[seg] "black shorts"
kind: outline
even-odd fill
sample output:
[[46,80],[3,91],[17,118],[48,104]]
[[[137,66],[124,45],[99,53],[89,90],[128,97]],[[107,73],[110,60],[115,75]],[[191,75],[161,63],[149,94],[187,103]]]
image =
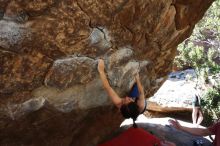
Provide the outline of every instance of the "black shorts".
[[200,107],[200,103],[199,98],[197,95],[195,95],[192,101],[192,106],[195,107]]

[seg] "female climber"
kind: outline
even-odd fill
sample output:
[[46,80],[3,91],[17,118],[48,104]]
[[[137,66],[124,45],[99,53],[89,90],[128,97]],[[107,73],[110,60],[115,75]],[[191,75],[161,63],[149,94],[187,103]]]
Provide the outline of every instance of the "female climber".
[[104,88],[110,97],[114,105],[119,109],[121,113],[124,118],[132,118],[133,120],[133,127],[135,127],[136,129],[137,125],[136,126],[135,121],[139,114],[145,113],[144,112],[146,108],[146,102],[144,92],[144,90],[140,81],[139,74],[136,74],[135,78],[136,82],[133,86],[129,94],[124,98],[120,98],[119,96],[110,85],[108,81],[107,77],[104,70],[105,70],[105,68],[104,61],[101,59],[99,59],[98,65],[98,69]]

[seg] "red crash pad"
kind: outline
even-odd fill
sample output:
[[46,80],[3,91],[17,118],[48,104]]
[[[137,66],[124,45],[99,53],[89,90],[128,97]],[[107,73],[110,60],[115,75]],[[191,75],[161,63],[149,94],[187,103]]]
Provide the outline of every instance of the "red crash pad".
[[122,133],[117,137],[116,137],[111,140],[99,145],[100,146],[161,146],[160,141],[158,138],[144,130],[139,128],[130,128],[128,129]]

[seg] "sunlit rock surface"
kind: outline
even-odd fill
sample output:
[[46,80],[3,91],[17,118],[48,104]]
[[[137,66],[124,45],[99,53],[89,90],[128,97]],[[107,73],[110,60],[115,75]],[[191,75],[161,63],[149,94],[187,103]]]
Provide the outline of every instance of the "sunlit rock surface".
[[219,81],[218,74],[214,76],[208,76],[209,82],[208,84],[205,83],[205,79],[203,78],[198,78],[196,77],[196,73],[194,69],[188,69],[186,70],[185,70],[173,72],[169,74],[167,79],[160,88],[153,96],[148,99],[148,105],[147,109],[151,111],[162,112],[160,113],[176,112],[180,111],[183,112],[188,111],[192,111],[192,102],[196,94],[203,98],[203,97],[209,90],[211,87],[216,86]]
[[167,80],[165,81],[161,87],[153,96],[149,98],[148,103],[148,110],[160,112],[170,112],[187,111],[191,111],[192,109],[192,103],[193,99],[195,96],[195,94],[203,95],[202,91],[198,89],[198,90],[195,89],[197,81],[196,75],[194,70],[192,69],[186,69],[188,70],[174,72],[170,73]]
[[61,145],[66,146],[95,146],[107,135],[117,128],[122,119],[117,109],[113,107],[102,87],[97,71],[97,58],[104,58],[106,65],[106,70],[112,87],[122,96],[126,94],[134,82],[134,74],[139,70],[147,97],[152,96],[165,80],[171,69],[172,62],[175,55],[177,45],[191,34],[195,24],[200,20],[205,12],[214,0],[175,0],[156,0],[152,1],[146,0],[87,1],[77,0],[35,0],[0,0],[0,122],[0,145],[15,146]]

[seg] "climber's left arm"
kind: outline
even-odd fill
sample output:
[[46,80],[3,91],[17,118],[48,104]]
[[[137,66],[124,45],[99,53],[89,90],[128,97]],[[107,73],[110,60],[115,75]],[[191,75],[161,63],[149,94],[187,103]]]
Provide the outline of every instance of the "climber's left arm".
[[139,107],[140,112],[142,112],[145,108],[145,99],[144,90],[140,80],[139,74],[137,73],[135,77],[136,82],[138,87],[139,95],[137,103]]

